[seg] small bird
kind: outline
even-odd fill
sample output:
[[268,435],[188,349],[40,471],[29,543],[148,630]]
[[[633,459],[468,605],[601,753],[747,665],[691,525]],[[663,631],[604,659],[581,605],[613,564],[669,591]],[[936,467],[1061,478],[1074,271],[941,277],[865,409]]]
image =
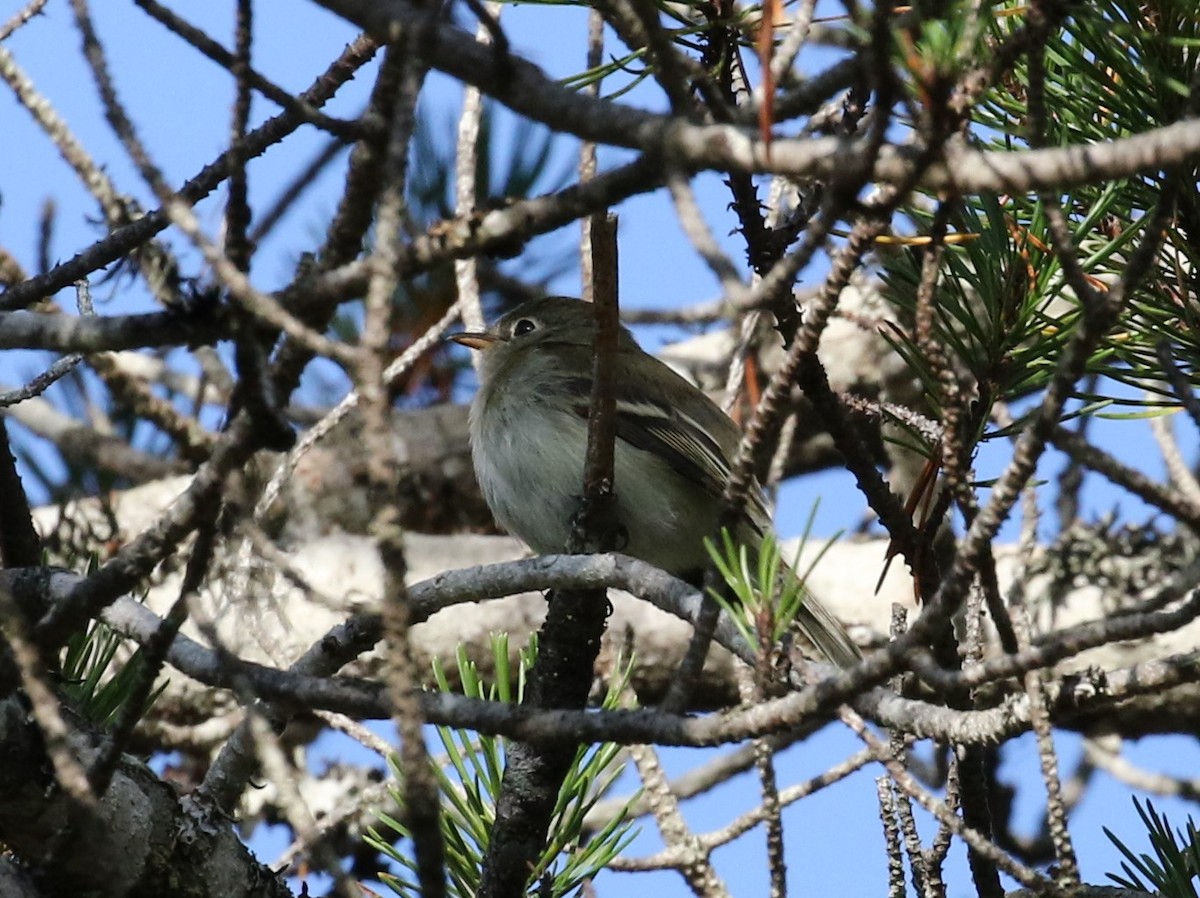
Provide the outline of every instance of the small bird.
[[[481,353],[479,388],[468,415],[473,462],[482,493],[498,522],[541,555],[564,551],[581,492],[593,374],[594,313],[589,303],[561,297],[546,297],[524,302],[483,332],[459,333],[448,338]],[[639,346],[628,329],[620,327],[615,362],[616,438],[614,450],[614,487],[619,525],[626,540],[620,551],[695,583],[708,562],[704,539],[715,534],[725,486],[740,438],[738,427],[704,393]],[[798,630],[820,657],[844,668],[862,657],[837,620],[809,593],[797,616]],[[737,542],[756,547],[771,525],[762,495],[755,487],[733,536]]]

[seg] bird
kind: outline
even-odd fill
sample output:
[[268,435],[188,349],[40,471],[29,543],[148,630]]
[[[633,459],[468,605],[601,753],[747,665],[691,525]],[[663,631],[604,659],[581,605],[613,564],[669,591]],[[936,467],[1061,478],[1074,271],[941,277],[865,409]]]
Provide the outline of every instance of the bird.
[[[469,431],[473,463],[482,494],[498,523],[541,555],[565,550],[579,502],[587,440],[596,322],[591,304],[565,297],[547,296],[522,302],[483,331],[452,334],[449,339],[479,353],[479,387],[469,410]],[[698,585],[708,561],[704,538],[716,536],[725,487],[740,439],[740,429],[706,394],[640,346],[628,329],[618,328],[614,379],[615,409],[614,482],[616,517],[623,540],[621,551]],[[799,634],[818,658],[846,668],[861,659],[859,650],[833,615],[812,595],[807,593],[795,620]],[[755,483],[733,532],[735,541],[757,549],[771,525],[763,494]]]

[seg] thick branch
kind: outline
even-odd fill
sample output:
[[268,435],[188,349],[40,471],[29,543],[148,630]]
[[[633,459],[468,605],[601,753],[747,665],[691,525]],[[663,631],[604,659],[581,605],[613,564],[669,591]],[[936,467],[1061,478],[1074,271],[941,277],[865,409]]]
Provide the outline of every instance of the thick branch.
[[210,344],[228,335],[229,324],[221,307],[214,305],[194,311],[174,311],[118,316],[75,317],[58,314],[46,314],[23,311],[0,312],[0,349],[26,349],[89,353],[151,347]]
[[[428,48],[430,65],[487,93],[520,114],[586,140],[639,150],[689,168],[778,173],[798,178],[826,179],[862,162],[870,150],[869,141],[827,137],[808,139],[773,139],[769,145],[758,138],[752,128],[729,125],[696,125],[570,90],[524,59],[509,55],[501,72],[494,51],[457,26],[442,22]],[[1023,193],[1047,189],[1057,190],[1170,168],[1200,155],[1200,119],[1177,122],[1117,141],[1032,151],[978,151],[959,147],[925,173],[919,185],[930,190],[953,188],[961,192]],[[425,20],[423,9],[404,0],[320,0],[321,4],[386,42],[394,26],[408,27]],[[872,180],[891,183],[905,182],[925,152],[924,147],[884,146],[879,153]],[[814,104],[847,84],[827,84],[818,77],[812,80]]]
[[[122,759],[94,816],[64,828],[64,822],[72,819],[69,796],[54,786],[52,771],[36,727],[18,698],[0,703],[0,745],[4,746],[4,764],[0,766],[0,841],[32,869],[44,894],[88,894],[101,898],[146,895],[184,894],[198,898],[292,898],[279,876],[256,861],[237,836],[230,822],[200,827],[179,800],[173,788],[144,765],[128,757]],[[98,750],[78,721],[72,747],[80,762],[89,763]]]

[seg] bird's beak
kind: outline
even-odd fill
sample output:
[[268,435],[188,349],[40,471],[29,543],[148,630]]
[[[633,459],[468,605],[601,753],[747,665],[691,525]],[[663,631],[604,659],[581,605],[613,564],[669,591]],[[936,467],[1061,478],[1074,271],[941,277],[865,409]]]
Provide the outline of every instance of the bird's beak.
[[464,332],[450,335],[446,339],[475,350],[482,350],[502,340],[499,336],[485,332]]

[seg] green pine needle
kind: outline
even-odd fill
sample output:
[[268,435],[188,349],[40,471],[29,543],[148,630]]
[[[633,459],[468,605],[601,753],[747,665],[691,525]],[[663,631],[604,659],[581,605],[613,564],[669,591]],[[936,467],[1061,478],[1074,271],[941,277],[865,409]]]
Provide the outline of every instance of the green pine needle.
[[796,554],[790,565],[783,559],[781,546],[774,534],[766,533],[754,559],[746,546],[737,544],[726,528],[720,534],[721,546],[706,538],[705,547],[715,568],[729,590],[711,589],[710,594],[730,618],[742,637],[752,646],[773,646],[779,643],[789,630],[808,594],[804,584],[812,569],[832,544],[837,535],[825,545],[805,571],[798,570],[797,562],[809,538],[817,507],[813,505]]
[[[495,819],[495,806],[500,790],[504,764],[503,739],[448,727],[436,728],[445,755],[434,771],[442,797],[441,827],[446,850],[447,893],[454,898],[468,898],[478,893],[480,872]],[[564,781],[550,828],[551,838],[530,877],[529,895],[561,897],[574,893],[621,852],[636,834],[623,814],[585,840],[583,824],[586,814],[622,773],[618,746],[608,743],[579,749]],[[512,694],[507,634],[492,634],[491,648],[496,680],[488,683],[460,645],[455,661],[462,694],[472,698],[511,703],[522,698],[527,673],[536,657],[536,642],[519,654],[516,696]],[[365,841],[398,864],[398,871],[380,877],[400,898],[419,898],[414,857],[401,842],[412,835],[401,821],[380,812],[380,826],[370,828]],[[601,707],[615,707],[633,666],[618,660],[618,673]],[[433,666],[435,686],[443,691],[450,690],[450,675],[437,660]],[[395,778],[402,776],[395,757],[389,761]],[[393,799],[403,807],[402,791],[394,788]]]
[[1172,830],[1165,815],[1160,814],[1148,800],[1144,806],[1134,797],[1134,805],[1148,833],[1154,857],[1144,853],[1138,855],[1106,827],[1102,830],[1127,860],[1121,864],[1124,875],[1109,873],[1107,877],[1123,888],[1148,892],[1156,891],[1167,898],[1197,898],[1196,879],[1200,872],[1200,835],[1192,818],[1188,818],[1186,831]]

